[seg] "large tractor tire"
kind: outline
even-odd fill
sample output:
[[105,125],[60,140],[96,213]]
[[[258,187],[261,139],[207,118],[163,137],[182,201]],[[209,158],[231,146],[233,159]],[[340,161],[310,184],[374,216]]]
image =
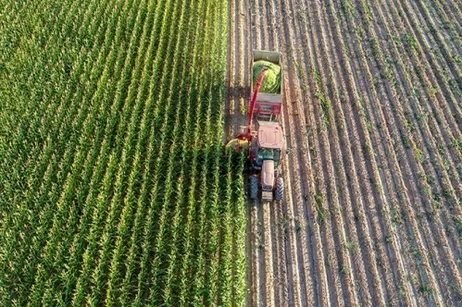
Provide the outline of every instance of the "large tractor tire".
[[275,200],[280,201],[283,199],[284,193],[284,184],[282,176],[277,178],[276,187],[275,196]]
[[259,185],[258,178],[256,175],[252,175],[251,177],[250,175],[250,198],[252,199],[256,199],[258,196]]

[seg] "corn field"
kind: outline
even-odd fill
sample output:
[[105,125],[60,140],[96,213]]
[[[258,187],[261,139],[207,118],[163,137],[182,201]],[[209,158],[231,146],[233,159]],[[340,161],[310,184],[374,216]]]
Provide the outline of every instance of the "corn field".
[[244,305],[246,293],[244,161],[245,156],[223,152],[225,83],[228,2],[215,0],[143,0],[21,1],[5,0],[0,3],[0,299],[2,306],[51,305],[71,306],[184,305]]

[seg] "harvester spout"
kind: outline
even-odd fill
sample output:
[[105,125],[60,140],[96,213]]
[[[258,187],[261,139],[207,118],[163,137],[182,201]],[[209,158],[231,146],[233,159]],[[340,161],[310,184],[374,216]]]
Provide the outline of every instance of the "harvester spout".
[[238,138],[242,137],[246,139],[250,142],[251,140],[251,133],[253,116],[256,102],[258,93],[263,80],[266,72],[268,70],[265,68],[263,68],[257,81],[257,82],[250,105],[248,123],[247,134],[245,135],[239,135]]
[[248,124],[247,131],[242,133],[238,134],[237,138],[229,141],[226,147],[234,146],[232,145],[237,144],[237,151],[240,151],[240,147],[244,147],[248,148],[249,144],[252,140],[252,133],[251,135],[253,116],[255,107],[258,93],[266,72],[268,68],[263,68],[257,82],[250,105],[249,111]]
[[265,68],[263,68],[257,82],[253,95],[250,106],[248,124],[248,129],[247,133],[250,137],[251,133],[252,124],[253,116],[258,93],[263,80],[266,72],[268,70]]

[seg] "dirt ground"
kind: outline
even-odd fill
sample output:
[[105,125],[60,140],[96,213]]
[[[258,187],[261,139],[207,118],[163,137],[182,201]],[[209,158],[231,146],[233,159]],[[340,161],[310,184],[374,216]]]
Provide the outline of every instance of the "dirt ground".
[[285,72],[283,123],[285,129],[288,153],[283,169],[287,193],[283,202],[263,203],[248,203],[248,306],[454,306],[462,303],[462,207],[462,35],[462,3],[458,1],[386,1],[359,0],[343,1],[274,0],[238,1],[230,2],[229,75],[229,98],[227,122],[227,136],[235,135],[247,120],[242,111],[248,108],[250,55],[252,49],[276,50],[282,52]]

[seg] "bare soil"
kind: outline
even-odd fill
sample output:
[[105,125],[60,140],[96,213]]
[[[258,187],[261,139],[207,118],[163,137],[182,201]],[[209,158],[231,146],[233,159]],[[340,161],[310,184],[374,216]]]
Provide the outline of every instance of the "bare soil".
[[282,120],[285,129],[288,153],[283,169],[287,195],[282,202],[265,203],[249,202],[247,236],[249,306],[457,306],[462,302],[462,207],[462,21],[462,7],[460,1],[399,1],[379,2],[368,0],[335,1],[281,0],[230,1],[230,26],[227,118],[227,138],[233,137],[246,123],[246,111],[250,97],[250,57],[252,49],[277,50],[283,53],[285,76],[285,96]]

